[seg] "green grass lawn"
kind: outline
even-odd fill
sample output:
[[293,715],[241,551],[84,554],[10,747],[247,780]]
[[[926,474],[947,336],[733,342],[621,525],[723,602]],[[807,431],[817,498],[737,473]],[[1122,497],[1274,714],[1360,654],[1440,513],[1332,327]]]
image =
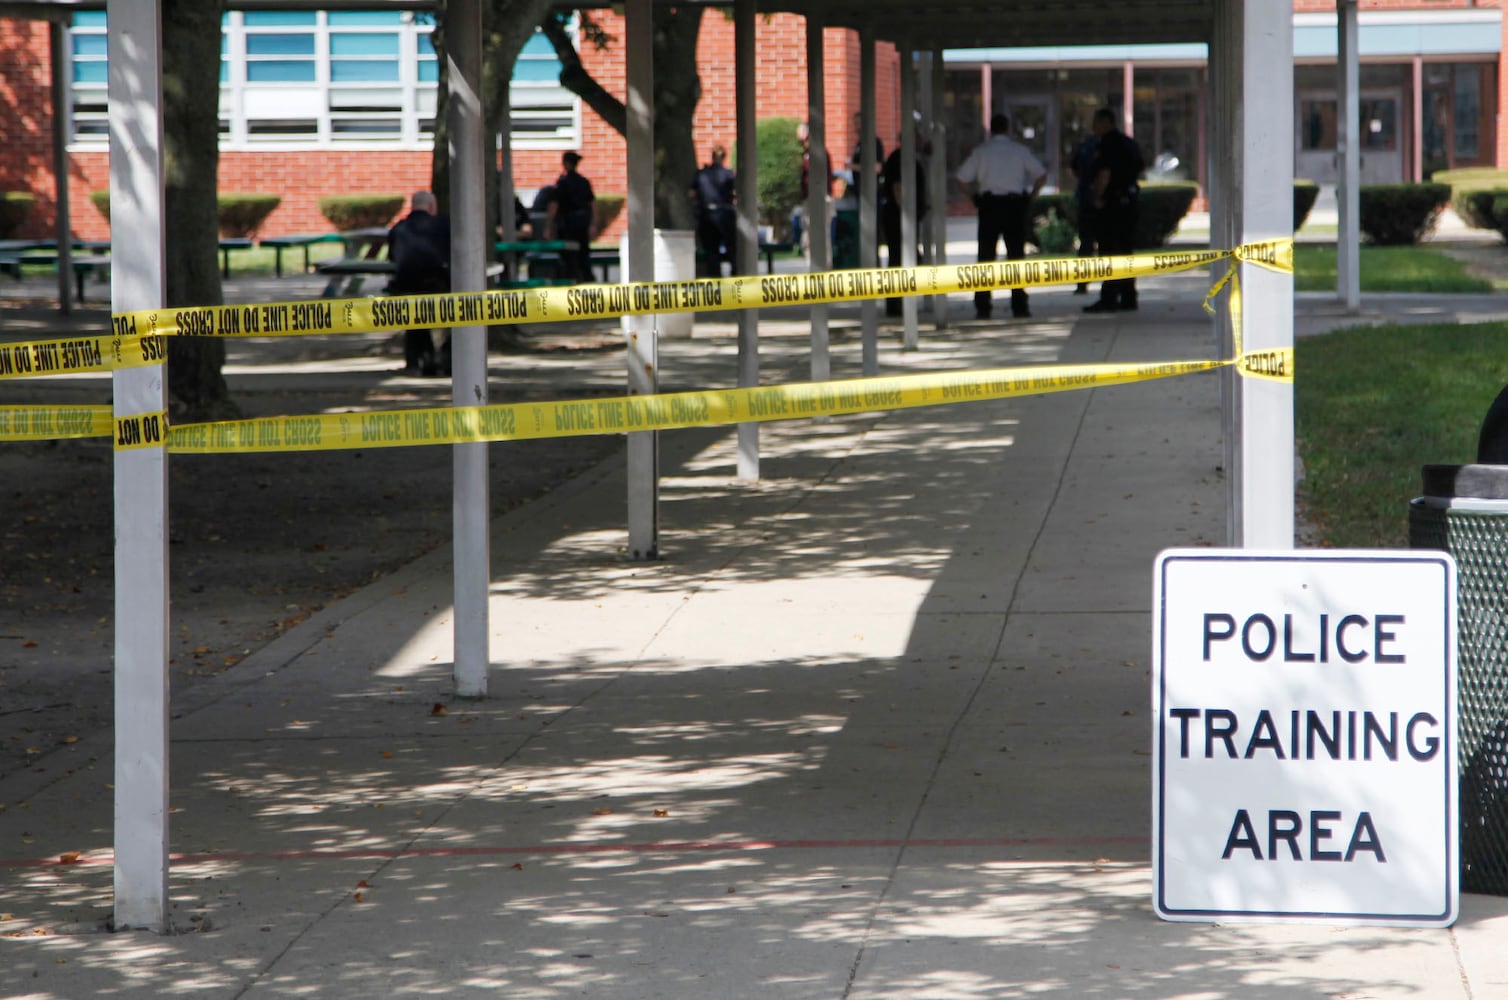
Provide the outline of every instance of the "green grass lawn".
[[1433,463],[1469,463],[1475,460],[1478,429],[1490,403],[1508,380],[1508,323],[1353,328],[1296,342],[1296,435],[1305,473],[1298,497],[1309,521],[1319,529],[1325,544],[1337,547],[1407,547],[1407,504],[1420,492],[1420,466]]
[[[1489,292],[1493,290],[1491,283],[1469,274],[1463,263],[1438,252],[1415,246],[1378,246],[1362,245],[1360,249],[1360,286],[1362,292],[1421,292],[1426,293]],[[1337,253],[1335,247],[1309,244],[1295,245],[1295,290],[1300,291],[1334,291],[1337,283]]]

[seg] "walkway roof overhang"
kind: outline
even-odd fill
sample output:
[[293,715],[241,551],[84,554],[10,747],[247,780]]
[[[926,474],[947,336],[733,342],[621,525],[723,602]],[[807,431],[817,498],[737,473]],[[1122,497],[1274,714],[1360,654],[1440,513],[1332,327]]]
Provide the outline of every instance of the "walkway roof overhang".
[[[871,28],[878,38],[904,43],[911,49],[1038,46],[1196,42],[1208,42],[1216,0],[945,0],[936,6],[911,0],[760,0],[760,14],[786,12],[821,16],[829,27]],[[430,9],[434,3],[415,0],[228,0],[230,9],[313,7],[323,9]],[[103,9],[105,0],[0,0],[0,17],[63,18],[78,9]],[[683,6],[731,7],[729,0],[654,0]],[[577,4],[561,3],[561,7],[607,7],[605,0],[590,0]]]

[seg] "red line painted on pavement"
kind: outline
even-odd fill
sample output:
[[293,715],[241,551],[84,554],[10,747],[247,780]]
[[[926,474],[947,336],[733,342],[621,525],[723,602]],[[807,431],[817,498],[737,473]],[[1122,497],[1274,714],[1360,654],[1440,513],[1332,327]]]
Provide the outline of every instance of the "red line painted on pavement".
[[[436,848],[402,848],[318,849],[272,852],[225,852],[170,855],[173,864],[298,860],[345,860],[358,859],[395,860],[403,858],[539,855],[579,855],[617,853],[729,853],[778,850],[941,848],[1075,847],[1149,844],[1146,836],[1121,836],[1117,837],[1024,837],[1020,838],[846,839],[662,841],[634,843],[574,843]],[[0,859],[0,868],[38,868],[113,865],[113,854],[83,855],[67,864],[55,859]]]

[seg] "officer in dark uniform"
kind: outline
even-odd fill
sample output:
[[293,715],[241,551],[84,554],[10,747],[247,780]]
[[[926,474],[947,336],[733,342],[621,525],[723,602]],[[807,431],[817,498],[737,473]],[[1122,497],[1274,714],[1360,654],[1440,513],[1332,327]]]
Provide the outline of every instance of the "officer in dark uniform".
[[555,182],[553,196],[548,208],[550,234],[557,239],[577,242],[577,250],[562,253],[562,262],[568,278],[577,281],[588,281],[592,278],[590,242],[595,237],[594,216],[595,195],[589,181],[576,170],[582,156],[574,151],[567,151],[562,156],[563,172]]
[[[411,197],[411,212],[389,230],[388,239],[389,258],[394,264],[394,273],[385,290],[391,295],[406,295],[448,292],[450,288],[450,226],[448,218],[437,211],[437,199],[429,191],[419,191]],[[437,360],[432,334],[429,329],[412,329],[405,332],[405,373],[426,376],[448,373],[449,339],[447,335],[443,357]]]
[[736,182],[734,172],[725,166],[726,150],[720,143],[711,149],[711,162],[697,171],[693,179],[691,190],[697,225],[697,240],[699,251],[699,270],[702,277],[722,277],[722,263],[726,260],[734,268],[734,250],[736,239],[736,214],[735,210]]
[[[1094,165],[1094,204],[1099,250],[1102,255],[1124,255],[1134,253],[1137,218],[1138,182],[1145,166],[1138,143],[1117,128],[1114,112],[1108,108],[1102,108],[1094,114],[1092,130],[1099,140]],[[1092,313],[1138,309],[1134,277],[1103,281],[1099,300],[1084,308]]]
[[[901,154],[899,143],[884,161],[881,176],[881,221],[887,249],[887,267],[902,267],[902,190]],[[916,223],[918,231],[929,210],[925,172],[922,161],[918,158],[915,163]],[[897,316],[902,313],[902,298],[892,297],[886,300],[886,315]],[[929,155],[931,151],[930,143],[922,143],[921,155]]]

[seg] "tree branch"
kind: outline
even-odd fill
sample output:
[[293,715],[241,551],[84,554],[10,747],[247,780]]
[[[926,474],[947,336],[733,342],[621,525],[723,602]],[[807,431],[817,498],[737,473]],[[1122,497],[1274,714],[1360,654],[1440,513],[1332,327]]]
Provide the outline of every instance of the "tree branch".
[[551,16],[544,18],[541,29],[554,48],[561,63],[560,83],[578,96],[608,125],[621,135],[626,135],[626,109],[624,104],[600,86],[582,64],[578,53],[560,18]]

